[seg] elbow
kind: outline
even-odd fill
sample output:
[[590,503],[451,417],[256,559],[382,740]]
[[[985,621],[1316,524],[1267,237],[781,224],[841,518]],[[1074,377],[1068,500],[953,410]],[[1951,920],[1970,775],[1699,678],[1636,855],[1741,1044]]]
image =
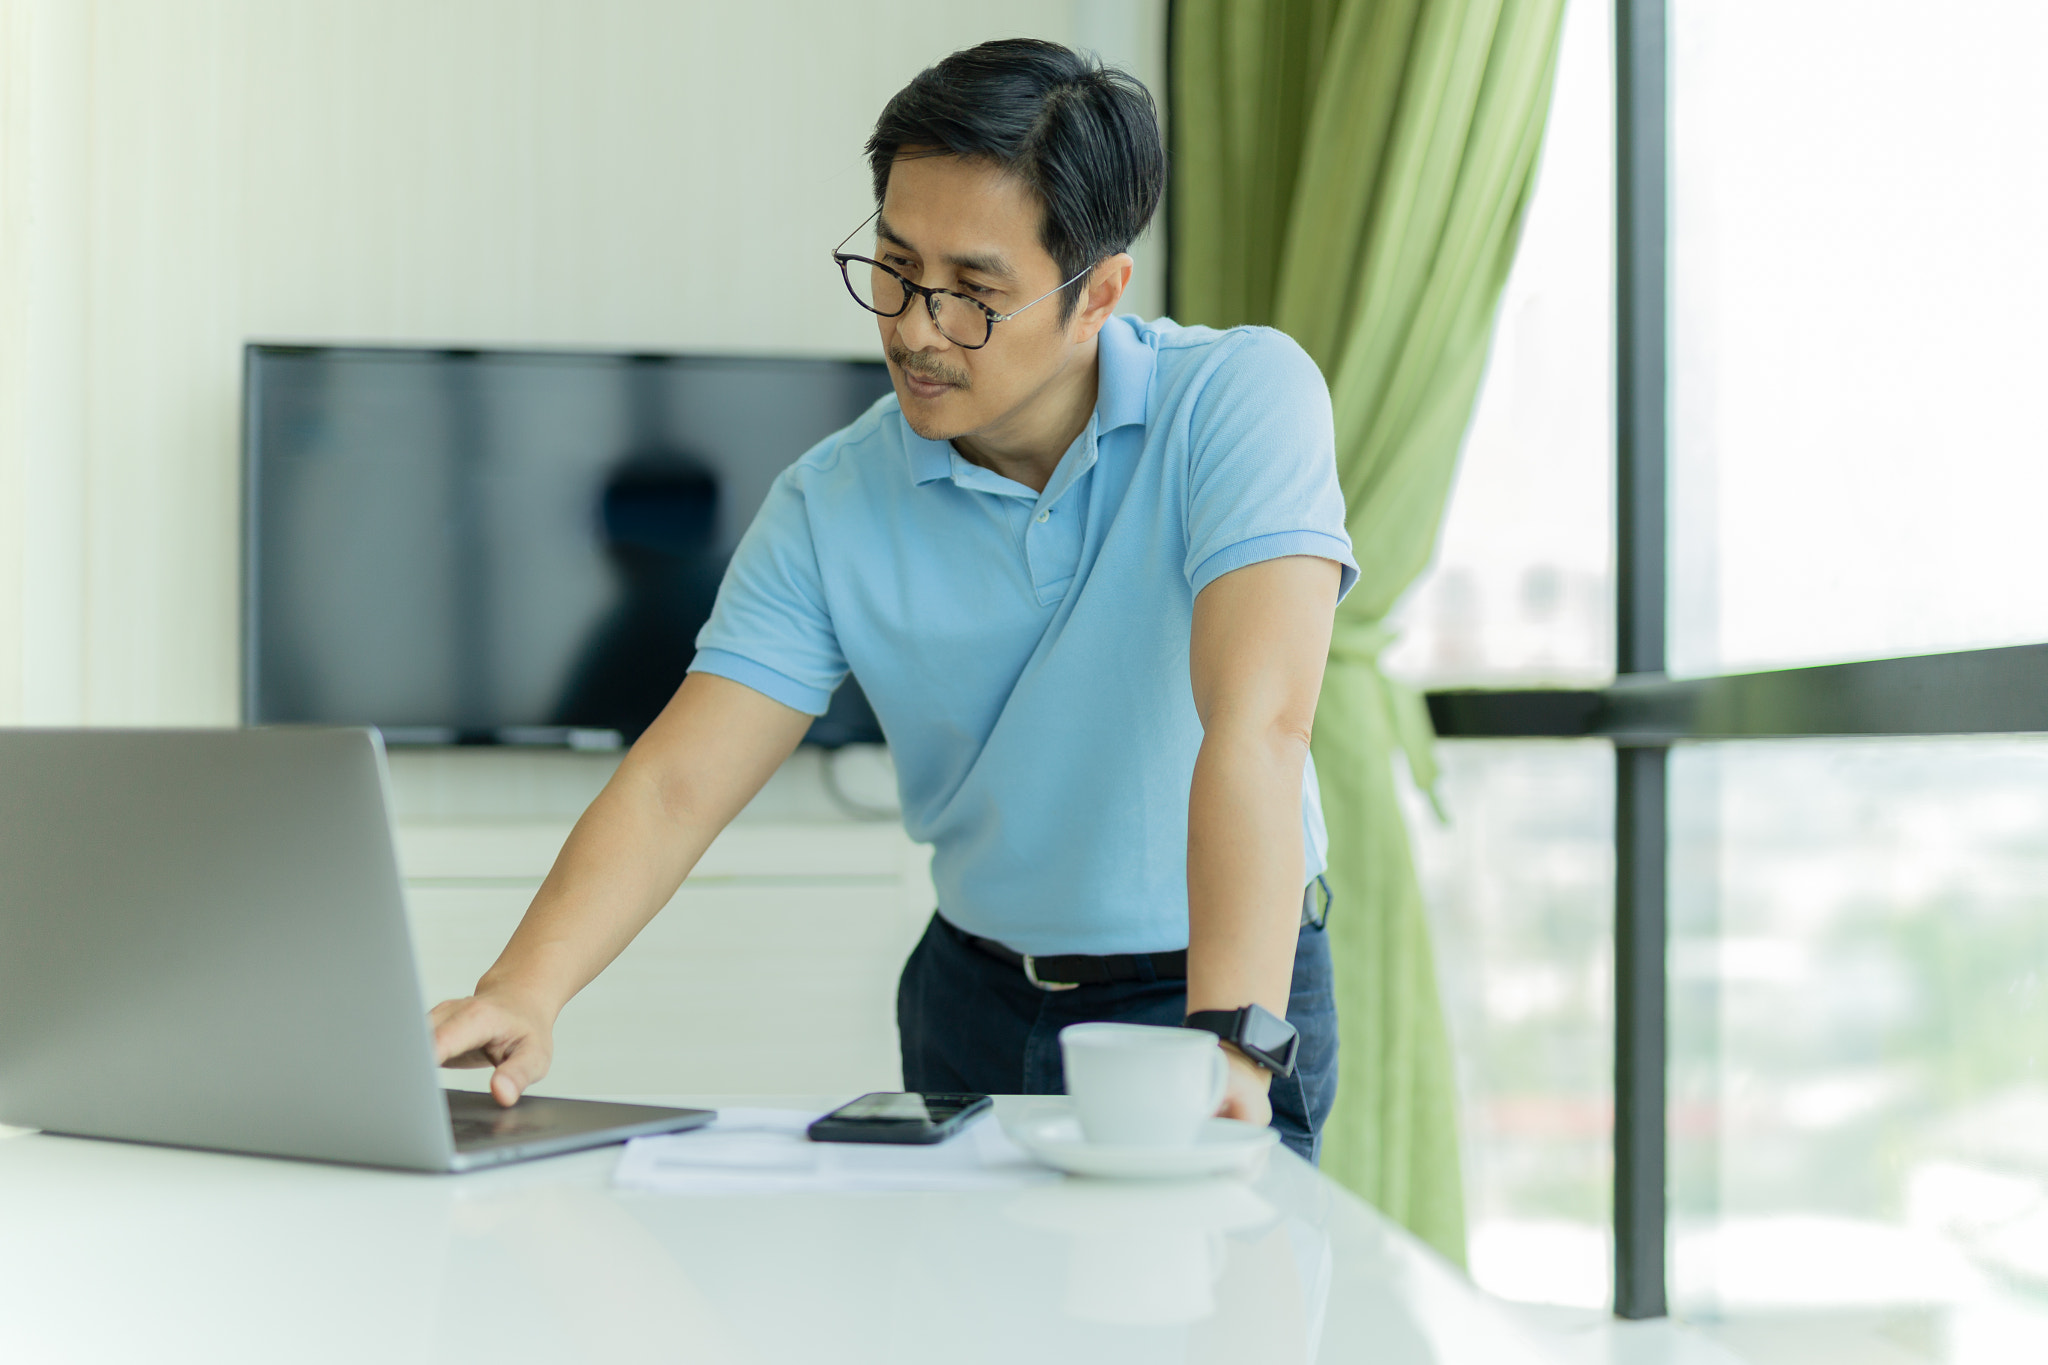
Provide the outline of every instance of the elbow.
[[1288,709],[1222,716],[1205,727],[1205,743],[1221,741],[1233,748],[1256,754],[1267,761],[1290,767],[1299,772],[1309,754],[1312,732],[1313,710],[1303,713]]
[[1278,755],[1285,757],[1298,768],[1305,762],[1311,747],[1313,712],[1301,716],[1283,715],[1273,718],[1266,727],[1266,743]]

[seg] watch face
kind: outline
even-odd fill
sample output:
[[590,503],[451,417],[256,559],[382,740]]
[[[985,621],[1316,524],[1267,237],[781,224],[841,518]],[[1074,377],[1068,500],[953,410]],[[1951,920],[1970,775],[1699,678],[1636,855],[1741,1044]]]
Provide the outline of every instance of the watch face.
[[1243,1019],[1241,1040],[1245,1047],[1278,1057],[1284,1057],[1296,1034],[1294,1028],[1262,1007],[1254,1005],[1246,1010]]

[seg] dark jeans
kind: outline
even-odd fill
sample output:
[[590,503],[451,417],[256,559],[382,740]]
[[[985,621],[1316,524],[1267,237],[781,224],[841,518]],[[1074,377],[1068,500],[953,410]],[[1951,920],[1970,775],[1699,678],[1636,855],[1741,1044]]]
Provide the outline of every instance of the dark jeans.
[[[973,948],[952,925],[936,914],[902,971],[897,1006],[905,1088],[912,1091],[1047,1094],[1065,1093],[1058,1032],[1068,1024],[1103,1020],[1177,1027],[1185,1016],[1185,980],[1151,979],[1046,991],[1032,985],[1020,970]],[[1295,1074],[1271,1083],[1272,1123],[1288,1147],[1312,1163],[1318,1160],[1321,1128],[1330,1111],[1336,1088],[1337,1025],[1328,942],[1322,929],[1305,926],[1299,937],[1287,1017],[1300,1034]]]

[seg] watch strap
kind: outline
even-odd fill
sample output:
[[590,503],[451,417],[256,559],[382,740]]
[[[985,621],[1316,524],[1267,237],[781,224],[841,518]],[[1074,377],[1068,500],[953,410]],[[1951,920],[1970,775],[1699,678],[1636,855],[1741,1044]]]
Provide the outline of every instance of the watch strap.
[[[1284,1020],[1254,1003],[1235,1010],[1208,1010],[1189,1013],[1184,1020],[1184,1026],[1214,1033],[1260,1067],[1279,1077],[1287,1077],[1293,1073],[1298,1045],[1298,1033]],[[1262,1033],[1270,1037],[1276,1034],[1285,1035],[1277,1047],[1263,1048],[1248,1041],[1248,1025],[1253,1023],[1255,1010]]]

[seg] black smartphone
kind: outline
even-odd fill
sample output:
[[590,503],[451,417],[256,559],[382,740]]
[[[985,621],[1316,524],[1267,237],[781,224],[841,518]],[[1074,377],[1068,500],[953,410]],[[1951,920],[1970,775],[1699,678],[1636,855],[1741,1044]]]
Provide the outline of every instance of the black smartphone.
[[904,1092],[875,1092],[860,1097],[812,1122],[806,1131],[813,1141],[918,1144],[937,1144],[964,1128],[973,1118],[992,1107],[992,1098],[985,1094],[955,1094]]

